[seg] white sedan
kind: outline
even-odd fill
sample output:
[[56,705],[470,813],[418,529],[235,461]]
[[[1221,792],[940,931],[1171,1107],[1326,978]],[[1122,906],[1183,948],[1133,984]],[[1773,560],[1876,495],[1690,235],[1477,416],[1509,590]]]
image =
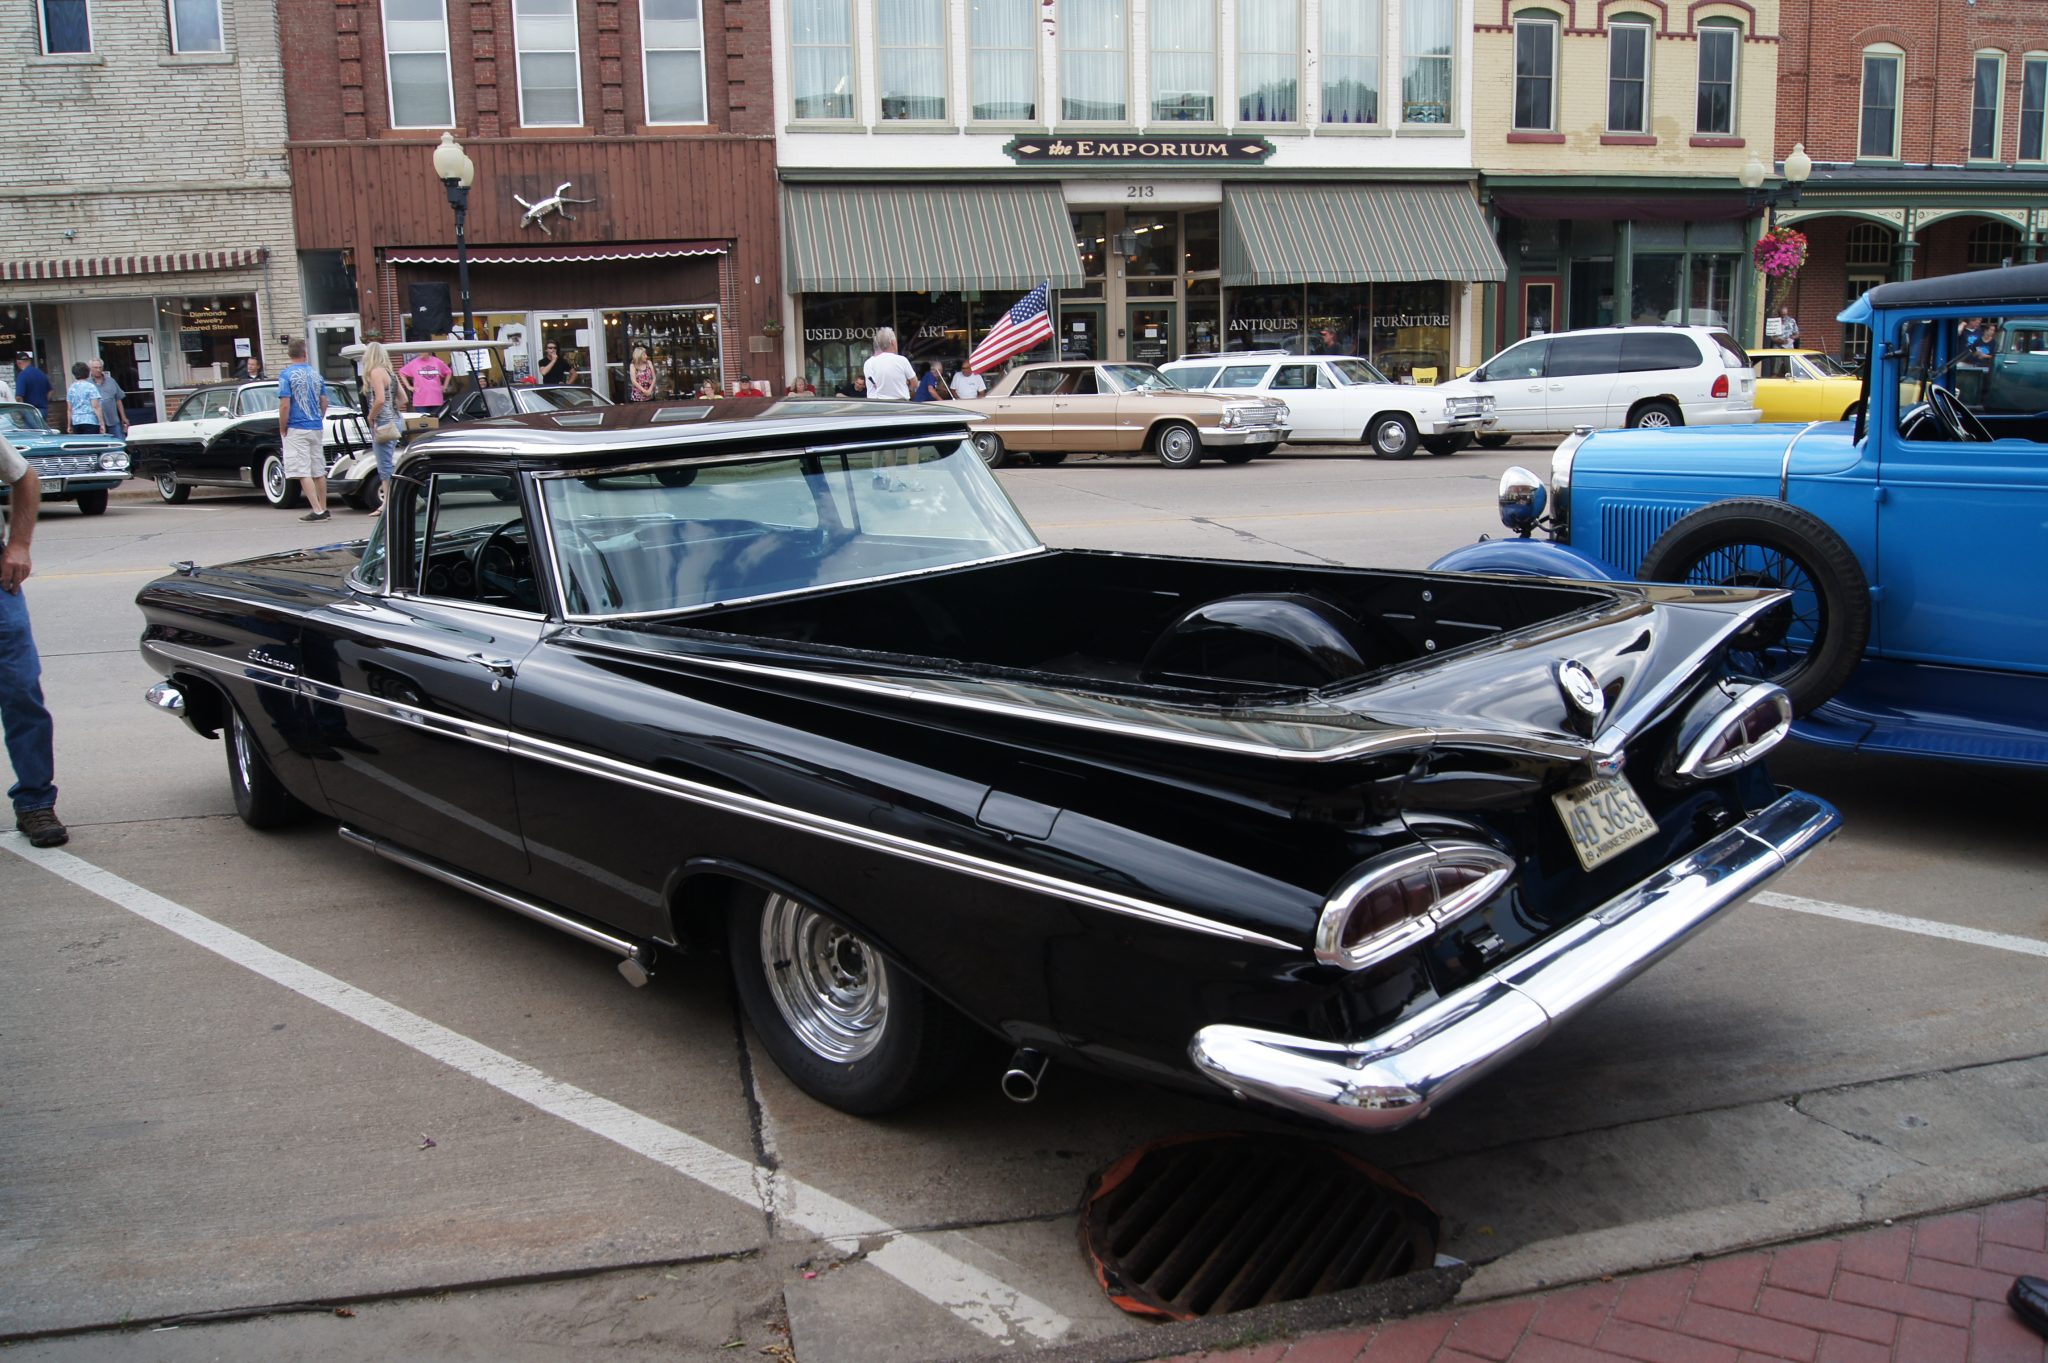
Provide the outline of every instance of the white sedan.
[[1383,459],[1409,458],[1418,443],[1433,453],[1452,454],[1494,426],[1492,396],[1447,396],[1430,387],[1392,383],[1366,359],[1346,356],[1230,353],[1189,357],[1161,366],[1161,372],[1179,386],[1196,391],[1266,396],[1284,402],[1292,416],[1293,442],[1367,443]]
[[[278,433],[279,391],[275,380],[203,386],[183,399],[169,421],[133,425],[127,436],[132,476],[154,482],[163,502],[185,503],[195,486],[258,490],[272,507],[295,507],[301,498],[297,481],[284,476],[282,446]],[[329,465],[329,495],[340,500],[358,492],[360,480],[342,476],[342,468],[352,452],[368,447],[368,432],[347,391],[331,384],[323,441]]]

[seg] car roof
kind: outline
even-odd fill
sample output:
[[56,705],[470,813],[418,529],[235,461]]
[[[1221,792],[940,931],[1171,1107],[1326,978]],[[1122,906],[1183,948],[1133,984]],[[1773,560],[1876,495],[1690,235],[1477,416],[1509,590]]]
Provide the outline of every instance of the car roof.
[[964,438],[981,415],[938,403],[916,404],[878,400],[742,398],[714,400],[679,400],[568,409],[464,422],[410,441],[407,451],[486,455],[547,464],[579,464],[629,456],[684,456],[901,443],[932,438]]
[[1872,308],[1955,305],[2048,303],[2048,264],[2030,264],[1878,285],[1864,296]]

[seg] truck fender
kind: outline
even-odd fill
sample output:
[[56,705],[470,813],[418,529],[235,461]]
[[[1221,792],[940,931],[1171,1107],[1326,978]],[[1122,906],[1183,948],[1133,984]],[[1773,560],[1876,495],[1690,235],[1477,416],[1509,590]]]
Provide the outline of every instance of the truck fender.
[[1445,554],[1429,566],[1432,571],[1552,577],[1586,581],[1632,581],[1634,575],[1620,570],[1598,558],[1561,543],[1517,538],[1480,541]]

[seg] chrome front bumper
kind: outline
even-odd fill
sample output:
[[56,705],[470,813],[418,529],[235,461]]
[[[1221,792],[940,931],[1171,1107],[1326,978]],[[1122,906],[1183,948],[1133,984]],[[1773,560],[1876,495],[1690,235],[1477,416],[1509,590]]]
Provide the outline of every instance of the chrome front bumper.
[[1628,981],[1731,907],[1752,895],[1838,829],[1841,817],[1830,804],[1800,792],[1791,793],[1517,957],[1387,1032],[1355,1043],[1332,1042],[1225,1024],[1204,1027],[1194,1037],[1189,1052],[1198,1070],[1240,1097],[1367,1133],[1389,1132],[1415,1121],[1502,1061],[1536,1044],[1557,1024]]
[[1227,428],[1217,427],[1199,429],[1200,442],[1204,448],[1227,447],[1284,442],[1291,433],[1291,425],[1236,427]]

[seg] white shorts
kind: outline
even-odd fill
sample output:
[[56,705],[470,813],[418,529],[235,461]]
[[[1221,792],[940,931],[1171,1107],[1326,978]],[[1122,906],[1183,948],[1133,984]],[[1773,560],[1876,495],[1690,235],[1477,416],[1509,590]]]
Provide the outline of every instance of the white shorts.
[[323,477],[327,468],[323,458],[324,431],[293,428],[286,431],[283,448],[283,473],[288,478]]

